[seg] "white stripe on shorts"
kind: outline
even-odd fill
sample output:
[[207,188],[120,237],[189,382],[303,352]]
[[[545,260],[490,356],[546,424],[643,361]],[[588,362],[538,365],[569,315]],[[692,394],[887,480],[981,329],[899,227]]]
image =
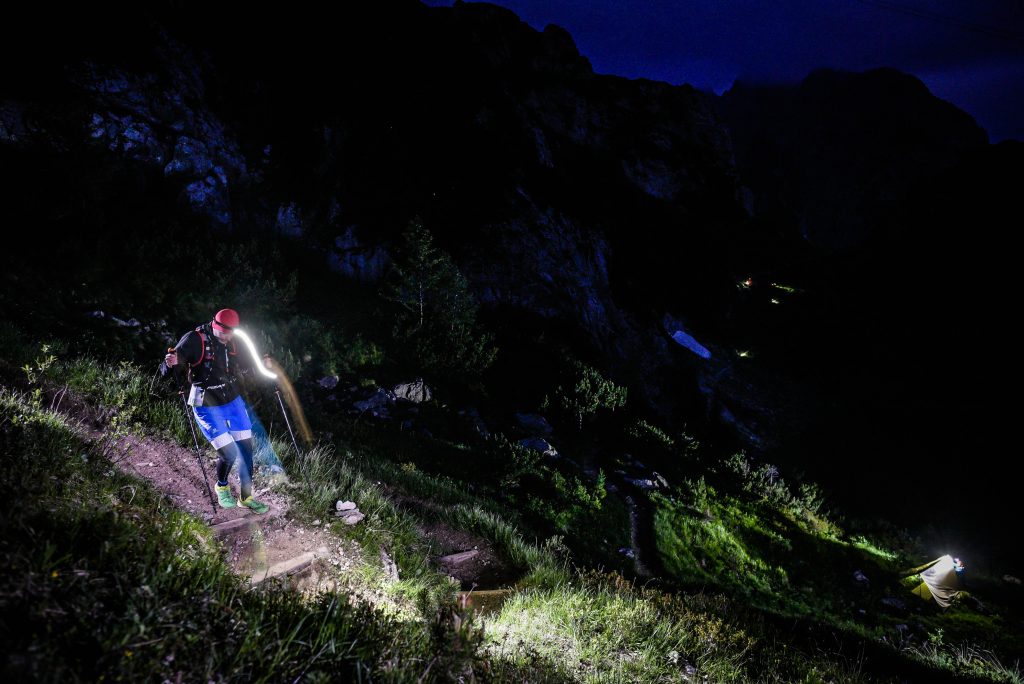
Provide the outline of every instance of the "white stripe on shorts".
[[230,435],[234,440],[239,441],[246,439],[252,438],[252,430],[242,430],[240,431],[230,431]]
[[210,442],[212,447],[217,450],[218,450],[230,443],[234,441],[233,433],[225,432],[218,436]]

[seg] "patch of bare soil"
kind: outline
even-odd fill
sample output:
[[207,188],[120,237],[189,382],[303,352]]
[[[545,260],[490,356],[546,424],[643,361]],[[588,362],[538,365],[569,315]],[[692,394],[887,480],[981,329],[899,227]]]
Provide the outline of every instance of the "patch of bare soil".
[[455,528],[435,518],[440,512],[440,506],[431,501],[408,495],[392,487],[385,486],[385,492],[397,505],[409,511],[419,514],[420,521],[416,530],[430,543],[434,550],[431,558],[438,570],[458,581],[463,592],[478,589],[494,589],[510,587],[519,579],[521,574],[514,565],[497,551],[489,540],[465,530]]
[[432,559],[440,571],[459,581],[462,590],[501,588],[511,586],[519,577],[519,573],[495,551],[492,544],[487,540],[463,530],[459,530],[439,521],[428,521],[417,525],[418,531],[435,545],[436,553]]

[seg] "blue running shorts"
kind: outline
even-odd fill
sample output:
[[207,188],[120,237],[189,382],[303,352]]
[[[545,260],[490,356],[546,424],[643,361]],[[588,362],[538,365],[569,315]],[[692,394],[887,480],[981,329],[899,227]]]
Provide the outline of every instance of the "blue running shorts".
[[232,442],[252,438],[252,427],[244,400],[239,396],[232,401],[224,405],[216,406],[193,406],[193,411],[201,431],[214,449],[219,449]]

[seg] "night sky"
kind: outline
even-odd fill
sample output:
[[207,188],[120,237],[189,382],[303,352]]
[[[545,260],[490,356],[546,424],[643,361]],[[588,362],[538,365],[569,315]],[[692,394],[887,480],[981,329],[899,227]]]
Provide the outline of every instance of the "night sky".
[[[721,94],[738,78],[751,82],[798,83],[814,68],[827,67],[855,71],[887,66],[918,76],[936,96],[949,101],[971,114],[995,143],[1007,139],[1024,140],[1024,0],[776,0],[771,2],[748,0],[649,0],[645,2],[616,0],[503,0],[493,3],[509,8],[537,30],[552,22],[567,29],[598,73],[647,78],[678,84],[686,83]],[[426,0],[426,5],[449,6],[450,0]]]

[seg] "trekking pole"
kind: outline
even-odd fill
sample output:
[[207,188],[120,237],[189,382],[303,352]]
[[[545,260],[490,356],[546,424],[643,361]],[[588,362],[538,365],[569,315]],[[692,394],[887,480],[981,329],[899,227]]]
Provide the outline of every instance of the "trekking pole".
[[[216,500],[209,482],[208,476],[202,461],[202,450],[199,444],[193,419],[192,413],[189,409],[183,386],[179,386],[179,393],[186,416],[186,420],[190,428],[194,443],[198,466],[203,474],[207,490],[210,498],[214,516],[217,514],[217,509]],[[174,348],[169,348],[168,353],[174,352]]]
[[298,447],[296,439],[281,396],[280,387],[275,387],[275,393],[283,416],[295,450],[298,459],[302,459],[302,454]]

